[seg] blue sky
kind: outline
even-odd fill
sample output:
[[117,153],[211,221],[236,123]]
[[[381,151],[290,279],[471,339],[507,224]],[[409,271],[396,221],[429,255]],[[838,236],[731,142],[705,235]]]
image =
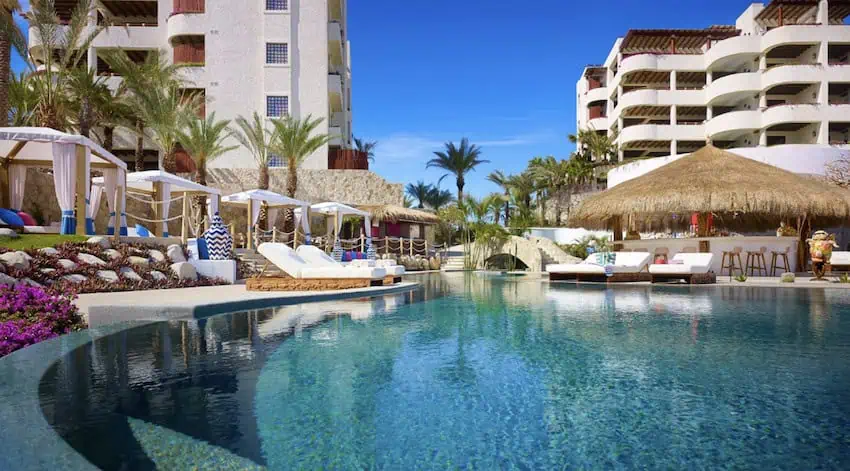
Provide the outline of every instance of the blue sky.
[[[575,83],[585,64],[602,62],[616,39],[631,28],[699,28],[714,24],[731,24],[750,3],[745,0],[617,0],[577,2],[562,0],[531,0],[524,2],[500,0],[434,0],[427,2],[388,0],[349,0],[348,34],[352,45],[354,132],[359,137],[380,142],[372,169],[391,181],[405,183],[421,179],[434,184],[443,173],[436,169],[425,169],[425,164],[446,141],[467,137],[483,149],[483,157],[492,161],[467,177],[467,190],[480,197],[497,189],[484,179],[490,171],[499,169],[509,174],[521,171],[531,157],[550,155],[565,158],[574,150],[565,137],[575,131]],[[446,178],[441,187],[455,189],[454,179]],[[23,66],[19,58],[14,58],[14,69],[20,71]]]

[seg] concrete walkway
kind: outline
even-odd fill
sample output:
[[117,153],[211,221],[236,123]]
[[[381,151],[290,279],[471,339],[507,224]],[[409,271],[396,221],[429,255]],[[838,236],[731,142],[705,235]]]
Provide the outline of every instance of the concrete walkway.
[[418,287],[420,283],[404,282],[398,285],[344,290],[317,292],[249,292],[244,285],[238,285],[112,293],[81,294],[76,302],[79,309],[87,318],[89,325],[94,327],[119,322],[145,320],[157,321],[199,318],[219,314],[310,302],[369,297],[408,291]]

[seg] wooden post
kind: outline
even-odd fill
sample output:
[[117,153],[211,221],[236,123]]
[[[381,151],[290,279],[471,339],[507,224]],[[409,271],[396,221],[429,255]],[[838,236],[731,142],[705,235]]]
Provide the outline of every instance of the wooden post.
[[[163,219],[162,214],[162,204],[159,203],[165,199],[163,184],[162,182],[153,182],[153,188],[152,203],[153,215],[152,219],[157,220]],[[157,237],[163,237],[163,223],[155,222],[152,231]]]
[[76,210],[77,216],[76,235],[86,236],[86,219],[87,215],[86,206],[86,190],[89,183],[89,176],[86,171],[86,156],[85,147],[80,145],[76,145]]
[[[3,162],[4,167],[0,173],[0,191],[0,207],[9,208],[11,204],[11,178],[10,174],[11,170],[11,160],[7,158]],[[15,208],[21,210],[23,208]]]
[[409,255],[412,257],[414,254],[414,250],[413,245],[414,239],[412,238],[410,238],[408,242],[409,242]]
[[613,250],[615,251],[622,250],[624,244],[620,243],[623,239],[623,235],[622,218],[618,216],[613,218],[612,222],[613,238]]
[[[121,214],[122,209],[121,204],[124,198],[124,187],[116,184],[116,191],[111,197],[114,198],[114,204],[112,207],[116,215],[114,222],[114,231],[113,240],[117,242],[120,238]],[[107,197],[110,197],[108,194]]]
[[249,198],[247,202],[247,228],[246,235],[247,233],[246,249],[253,249],[253,229],[252,225],[253,209],[253,200]]
[[366,252],[365,243],[365,234],[363,233],[361,233],[361,244],[360,242],[361,249],[361,253],[365,253]]
[[296,227],[294,228],[293,239],[293,247],[294,249],[298,247],[297,241],[298,231],[298,227]]
[[190,220],[189,222],[190,204],[190,196],[186,193],[184,193],[183,199],[182,212],[183,216],[181,220],[181,240],[183,244],[187,244],[189,232],[189,228]]
[[275,243],[277,242],[277,230],[276,226],[273,226],[272,229],[272,242]]
[[784,19],[782,6],[781,3],[778,7],[778,18],[779,26],[783,26],[784,24]]

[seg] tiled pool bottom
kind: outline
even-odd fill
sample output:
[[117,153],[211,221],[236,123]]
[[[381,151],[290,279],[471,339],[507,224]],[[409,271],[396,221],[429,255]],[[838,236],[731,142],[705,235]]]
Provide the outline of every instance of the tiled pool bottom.
[[[95,466],[108,469],[354,469],[475,468],[479,469],[668,468],[847,469],[850,465],[850,297],[841,291],[722,288],[712,289],[555,286],[532,281],[437,274],[414,294],[330,304],[307,305],[219,316],[199,321],[160,323],[111,334],[70,351],[35,380],[37,410],[70,447]],[[39,462],[47,469],[65,469],[57,444],[16,443],[15,405],[1,388],[4,454],[0,454],[0,469],[36,469],[17,460],[36,459],[13,450],[43,448]],[[8,364],[0,362],[2,381],[20,379],[3,375]]]

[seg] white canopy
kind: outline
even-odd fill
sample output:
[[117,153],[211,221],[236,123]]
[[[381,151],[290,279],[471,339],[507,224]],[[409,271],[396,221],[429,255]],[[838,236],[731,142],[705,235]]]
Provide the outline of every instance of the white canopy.
[[91,164],[110,164],[124,170],[128,169],[126,163],[112,154],[90,139],[83,136],[65,133],[48,128],[32,127],[1,127],[0,132],[0,156],[6,157],[13,153],[14,149],[23,143],[23,147],[19,148],[12,161],[18,160],[23,161],[42,161],[47,165],[53,162],[53,143],[62,144],[72,144],[79,145],[89,148],[91,152]]
[[310,203],[291,198],[266,190],[254,189],[223,197],[221,202],[229,204],[247,204],[249,200],[262,202],[266,203],[268,207],[303,208],[309,207]]
[[327,215],[342,216],[351,215],[369,218],[371,216],[369,212],[358,209],[344,204],[333,202],[324,202],[326,203],[321,203],[310,206],[311,211]]
[[172,193],[191,192],[197,192],[215,195],[220,195],[221,191],[215,188],[208,187],[160,170],[155,170],[151,171],[137,172],[127,174],[127,183],[128,189],[140,190],[149,192],[153,190],[153,183],[164,183],[169,184]]

